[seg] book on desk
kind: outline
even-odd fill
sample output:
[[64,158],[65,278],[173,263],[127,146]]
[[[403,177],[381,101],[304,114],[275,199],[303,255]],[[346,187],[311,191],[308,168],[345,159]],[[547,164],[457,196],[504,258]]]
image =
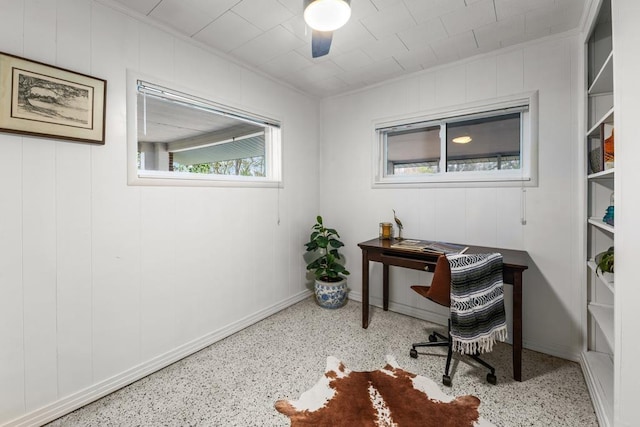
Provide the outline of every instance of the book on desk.
[[441,255],[452,254],[461,254],[467,251],[470,247],[446,242],[432,241],[409,239],[403,239],[392,244],[391,248],[403,250],[430,253]]

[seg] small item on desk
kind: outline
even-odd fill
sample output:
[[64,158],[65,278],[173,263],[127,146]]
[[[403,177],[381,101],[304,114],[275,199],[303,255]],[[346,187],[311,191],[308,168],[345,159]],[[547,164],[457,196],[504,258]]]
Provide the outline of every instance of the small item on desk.
[[391,245],[392,248],[406,250],[431,253],[440,255],[451,254],[464,254],[469,248],[465,246],[444,242],[418,240],[406,239]]
[[407,239],[403,239],[402,241],[398,241],[391,245],[392,248],[414,251],[423,252],[427,242],[419,240]]
[[462,254],[466,252],[470,247],[444,242],[430,242],[424,249],[425,252],[433,252],[433,253],[446,255],[447,254]]
[[379,238],[385,240],[389,240],[393,238],[393,227],[392,223],[388,222],[383,222],[379,224]]
[[403,230],[403,225],[401,221],[397,216],[395,210],[393,209],[394,216],[394,220],[396,223],[398,227],[398,236],[397,240],[403,240],[402,232]]

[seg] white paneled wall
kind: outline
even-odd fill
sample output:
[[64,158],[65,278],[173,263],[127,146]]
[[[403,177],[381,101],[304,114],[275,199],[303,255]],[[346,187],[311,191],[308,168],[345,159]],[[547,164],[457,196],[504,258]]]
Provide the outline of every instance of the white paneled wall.
[[2,203],[0,227],[0,246],[2,253],[0,257],[0,325],[0,335],[2,342],[0,346],[0,382],[0,401],[2,405],[0,411],[5,419],[12,418],[25,412],[25,372],[24,299],[22,255],[23,250],[22,181],[22,138],[0,134],[0,141],[3,156],[13,160],[0,170],[0,193],[2,197]]
[[[579,334],[580,290],[574,266],[578,265],[575,236],[580,224],[576,217],[577,183],[572,179],[581,165],[576,157],[578,115],[576,74],[580,68],[578,53],[580,46],[577,36],[562,36],[488,54],[360,91],[322,100],[323,133],[321,143],[324,155],[320,181],[321,205],[330,207],[325,220],[343,233],[351,275],[349,280],[353,298],[361,298],[361,255],[357,243],[376,236],[378,222],[393,220],[392,208],[396,210],[405,225],[404,236],[527,250],[531,257],[530,269],[524,275],[524,346],[530,348],[577,360],[581,347]],[[510,187],[468,188],[439,186],[432,188],[381,189],[372,187],[375,147],[374,120],[420,113],[534,90],[539,92],[539,185],[525,188]],[[436,306],[415,296],[408,286],[417,282],[429,283],[430,274],[392,268],[391,309],[441,321],[443,312]],[[371,302],[382,305],[381,267],[374,263],[371,268]],[[511,288],[507,286],[507,311],[511,311]]]
[[[0,171],[0,415],[0,423],[38,424],[57,416],[272,313],[307,295],[302,245],[319,207],[317,101],[272,81],[192,43],[111,7],[109,3],[86,0],[1,0],[0,5],[0,50],[107,79],[106,145],[99,146],[0,133],[0,151],[4,163]],[[131,187],[126,185],[126,74],[128,69],[207,94],[213,99],[283,120],[285,186],[279,189],[227,188],[169,188]]]

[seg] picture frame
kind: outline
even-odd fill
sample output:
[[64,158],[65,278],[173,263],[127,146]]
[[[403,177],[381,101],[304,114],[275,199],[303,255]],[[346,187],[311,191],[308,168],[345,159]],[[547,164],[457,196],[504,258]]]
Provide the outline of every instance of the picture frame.
[[5,53],[0,52],[0,131],[28,135],[104,145],[105,140],[106,92],[106,80]]

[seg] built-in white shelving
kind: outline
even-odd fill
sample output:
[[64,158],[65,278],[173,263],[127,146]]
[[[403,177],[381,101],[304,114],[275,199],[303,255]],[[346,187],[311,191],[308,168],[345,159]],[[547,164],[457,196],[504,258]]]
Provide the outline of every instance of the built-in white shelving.
[[[584,350],[582,354],[582,366],[599,422],[601,426],[612,426],[614,417],[614,379],[615,309],[615,285],[612,273],[604,273],[599,270],[595,261],[597,255],[615,245],[615,227],[604,222],[605,214],[609,215],[616,184],[615,168],[611,167],[609,143],[613,137],[615,111],[613,91],[614,58],[611,17],[611,0],[596,0],[593,24],[586,41],[586,103],[585,144],[586,148],[585,211],[585,279]],[[605,145],[608,151],[605,157]]]
[[615,232],[614,226],[612,226],[606,223],[601,219],[593,217],[588,219],[588,223],[598,228],[606,231],[612,234]]
[[607,179],[614,179],[615,177],[615,168],[611,168],[606,170],[591,174],[586,177],[590,180]]
[[602,67],[596,76],[588,91],[588,95],[595,95],[605,93],[613,93],[613,52],[610,52]]
[[612,106],[598,121],[597,119],[596,123],[587,131],[587,137],[591,137],[595,136],[599,134],[601,125],[604,124],[613,124],[614,120],[614,110]]
[[610,348],[613,348],[614,342],[613,305],[608,305],[596,303],[589,303],[588,309],[603,333],[605,339]]
[[586,263],[590,269],[598,278],[602,284],[606,287],[613,293],[615,293],[615,289],[613,277],[613,274],[608,274],[597,271],[597,265],[594,260],[590,260]]

